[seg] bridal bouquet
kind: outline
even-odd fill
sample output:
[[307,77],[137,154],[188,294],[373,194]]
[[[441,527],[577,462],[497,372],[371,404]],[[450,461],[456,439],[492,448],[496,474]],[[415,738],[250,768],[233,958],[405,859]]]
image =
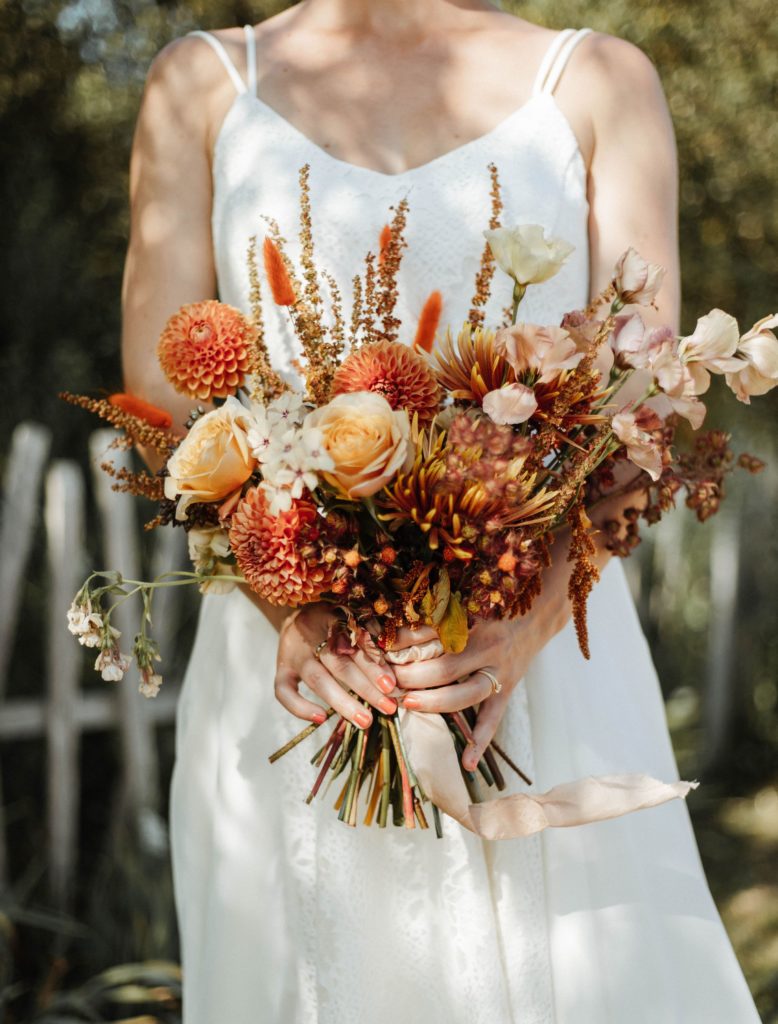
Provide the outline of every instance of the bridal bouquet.
[[[187,583],[222,592],[240,582],[272,604],[296,608],[326,600],[340,613],[326,641],[334,651],[390,658],[398,629],[432,625],[440,636],[434,652],[462,652],[474,621],[524,615],[540,591],[558,530],[569,529],[569,595],[581,650],[588,657],[585,602],[598,577],[590,511],[613,494],[637,492],[625,532],[618,522],[606,523],[607,542],[616,554],[627,555],[639,540],[639,518],[653,523],[682,495],[701,521],[718,508],[726,475],[737,465],[755,473],[763,465],[750,455],[733,456],[726,433],[715,429],[699,436],[688,453],[675,453],[674,434],[683,419],[696,431],[703,423],[710,373],[721,375],[743,403],[778,384],[778,316],[764,318],[743,336],[734,317],[714,308],[687,337],[645,325],[638,308],[653,304],[664,272],[630,249],[619,259],[610,282],[586,309],[571,311],[554,326],[523,322],[519,316],[526,289],[555,275],[572,249],[536,225],[500,226],[502,206],[496,168],[492,167],[492,214],[466,323],[439,331],[442,295],[431,293],[413,330],[395,315],[408,204],[400,201],[352,285],[353,302],[346,312],[336,280],[315,263],[307,166],[301,170],[300,267],[294,266],[277,224],[269,219],[260,265],[256,237],[249,247],[250,316],[215,300],[187,305],[172,316],[159,339],[158,356],[168,381],[198,404],[183,440],[172,431],[169,415],[126,393],[101,399],[65,394],[65,399],[98,413],[125,432],[119,443],[151,445],[167,460],[160,475],[115,470],[116,486],[155,499],[160,508],[148,527],[170,523],[187,529],[193,572],[167,574],[153,582],[123,580],[117,573],[92,573],[69,610],[70,627],[82,644],[99,649],[95,667],[108,679],[120,679],[131,663],[111,622],[112,600],[140,594],[146,612],[133,649],[144,695],[155,696],[161,681],[153,666],[159,654],[148,630],[155,587]],[[423,804],[430,797],[439,833],[436,763],[423,755],[413,719],[442,722],[449,753],[461,752],[470,737],[475,711],[426,717],[402,710],[396,715],[376,714],[368,730],[339,717],[313,759],[317,769],[309,801],[327,779],[342,778],[336,803],[341,821],[386,824],[427,827]],[[261,305],[268,293],[287,313],[299,344],[298,382],[287,381],[271,366]],[[477,828],[482,783],[505,788],[498,757],[521,773],[497,743],[490,744],[476,773],[459,769]],[[497,269],[513,280],[513,300],[499,324],[485,324],[485,308]],[[324,714],[273,756],[274,760],[321,726]]]

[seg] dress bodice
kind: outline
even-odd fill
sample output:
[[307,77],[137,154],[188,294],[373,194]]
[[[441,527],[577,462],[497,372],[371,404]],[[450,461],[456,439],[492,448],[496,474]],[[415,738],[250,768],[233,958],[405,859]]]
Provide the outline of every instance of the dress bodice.
[[[309,164],[314,246],[317,266],[335,276],[348,312],[353,275],[362,272],[365,252],[377,250],[381,228],[391,220],[391,206],[406,196],[409,204],[397,313],[411,339],[429,291],[439,289],[443,296],[442,324],[457,328],[468,314],[491,208],[489,163],[498,168],[503,204],[502,225],[536,223],[575,246],[574,252],[554,279],[530,289],[522,307],[522,320],[545,323],[557,322],[566,311],[582,307],[588,300],[589,268],[586,170],[577,139],[554,97],[554,87],[573,48],[589,30],[566,30],[556,35],[540,67],[529,99],[489,132],[419,166],[390,175],[338,159],[314,143],[256,95],[256,66],[253,31],[246,27],[248,82],[243,81],[217,37],[199,32],[214,48],[236,85],[236,95],[218,133],[214,151],[212,229],[220,299],[246,311],[249,307],[249,282],[246,253],[252,234],[261,242],[269,218],[276,220],[293,261],[299,261],[299,169]],[[275,307],[268,292],[262,295],[267,337],[275,367],[288,375],[297,350],[286,310]],[[499,272],[494,279],[485,321],[498,326],[511,299],[511,281]]]

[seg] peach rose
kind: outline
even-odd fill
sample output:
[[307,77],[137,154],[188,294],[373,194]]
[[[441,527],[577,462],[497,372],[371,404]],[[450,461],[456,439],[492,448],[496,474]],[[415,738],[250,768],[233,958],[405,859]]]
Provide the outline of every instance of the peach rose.
[[247,435],[251,420],[246,410],[236,398],[230,396],[223,405],[197,420],[167,463],[168,475],[165,479],[165,496],[170,499],[179,498],[176,514],[176,519],[185,519],[187,506],[194,501],[215,502],[230,496],[249,478],[257,464],[250,452]]
[[334,462],[333,472],[321,472],[325,479],[349,498],[365,497],[376,493],[404,467],[409,446],[410,422],[405,410],[393,410],[384,397],[372,392],[352,392],[336,396],[330,403],[309,413],[302,425],[303,434],[312,429],[321,431],[324,447]]

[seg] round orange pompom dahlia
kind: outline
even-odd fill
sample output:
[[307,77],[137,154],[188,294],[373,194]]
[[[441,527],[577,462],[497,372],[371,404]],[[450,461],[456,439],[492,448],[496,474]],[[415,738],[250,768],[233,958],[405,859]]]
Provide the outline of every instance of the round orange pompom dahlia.
[[246,581],[259,596],[276,605],[294,606],[315,600],[331,586],[333,570],[319,559],[311,559],[310,564],[299,553],[316,528],[317,513],[314,504],[304,500],[293,501],[292,508],[275,516],[269,513],[267,502],[261,487],[254,487],[247,492],[232,517],[229,533],[230,546]]
[[235,308],[215,300],[209,300],[184,306],[169,319],[160,337],[157,352],[163,371],[177,391],[190,397],[205,400],[215,397],[227,397],[243,384],[247,373],[251,372],[252,346],[256,338],[256,331],[252,324]]
[[420,422],[430,422],[439,410],[441,395],[440,388],[434,375],[424,358],[405,345],[395,342],[382,341],[365,345],[351,353],[336,372],[333,383],[333,389],[336,394],[354,392],[369,391],[382,395],[394,410],[405,409],[411,417],[417,412]]

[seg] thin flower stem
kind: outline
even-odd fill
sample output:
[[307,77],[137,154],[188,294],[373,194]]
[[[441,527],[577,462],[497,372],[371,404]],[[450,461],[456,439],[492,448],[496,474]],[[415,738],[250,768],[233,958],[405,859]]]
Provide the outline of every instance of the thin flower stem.
[[403,815],[405,828],[415,828],[412,791],[409,782],[405,763],[399,741],[395,724],[391,719],[387,719],[387,724],[395,751],[401,776],[403,803]]
[[[283,746],[270,755],[268,760],[271,764],[278,760],[319,728],[323,723],[313,722],[294,737]],[[330,708],[326,711],[327,717],[325,721],[334,714],[334,710]]]

